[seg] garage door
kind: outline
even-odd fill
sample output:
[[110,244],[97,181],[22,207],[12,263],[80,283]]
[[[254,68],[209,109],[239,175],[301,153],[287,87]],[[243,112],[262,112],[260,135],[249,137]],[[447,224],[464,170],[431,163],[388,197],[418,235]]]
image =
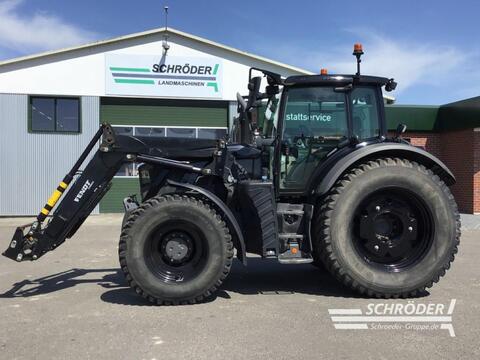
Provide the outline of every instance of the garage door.
[[[110,123],[115,129],[117,133],[133,135],[168,137],[214,138],[223,137],[227,131],[228,121],[228,102],[220,101],[175,100],[142,99],[122,98],[102,98],[101,102],[100,121]],[[104,213],[115,212],[123,212],[122,200],[127,196],[139,193],[139,189],[136,165],[128,164],[121,169],[112,181],[113,185],[111,189],[100,202],[100,212]]]

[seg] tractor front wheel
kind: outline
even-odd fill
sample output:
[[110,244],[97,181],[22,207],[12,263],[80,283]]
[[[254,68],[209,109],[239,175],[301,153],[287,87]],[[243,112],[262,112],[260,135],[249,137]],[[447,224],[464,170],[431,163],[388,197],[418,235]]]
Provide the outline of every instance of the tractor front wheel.
[[196,198],[183,195],[165,195],[151,198],[133,211],[123,226],[119,246],[119,256],[121,267],[130,286],[138,293],[151,302],[158,304],[185,304],[200,301],[212,294],[222,283],[228,274],[232,263],[233,246],[229,230],[219,214],[207,204]]

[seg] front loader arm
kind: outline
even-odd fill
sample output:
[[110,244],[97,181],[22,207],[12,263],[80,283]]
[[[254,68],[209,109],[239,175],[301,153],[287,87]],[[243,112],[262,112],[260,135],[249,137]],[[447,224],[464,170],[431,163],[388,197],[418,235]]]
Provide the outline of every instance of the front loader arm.
[[[36,260],[48,251],[52,250],[72,236],[91,212],[109,188],[110,181],[126,160],[125,152],[117,151],[115,147],[115,135],[110,125],[103,124],[87,146],[73,167],[60,183],[38,215],[35,222],[17,228],[11,243],[3,255],[16,261],[29,260]],[[101,137],[102,141],[99,148],[58,205],[48,223],[44,224],[47,217],[72,182],[80,167],[97,144]],[[25,235],[24,230],[30,227]]]
[[[56,248],[68,238],[72,237],[101,199],[110,188],[111,180],[125,162],[137,162],[148,163],[167,168],[175,168],[183,171],[207,175],[213,174],[210,167],[201,168],[194,166],[187,161],[180,161],[158,156],[164,152],[138,137],[130,136],[115,136],[113,129],[109,124],[102,124],[75,164],[56,189],[41,210],[34,222],[17,228],[12,240],[3,255],[16,261],[31,260],[36,260],[47,252]],[[79,176],[73,181],[75,175],[101,138],[100,146]],[[47,217],[53,209],[57,205],[48,223],[44,224]],[[215,149],[207,148],[206,153],[213,154]],[[69,192],[65,191],[70,187]],[[29,228],[25,234],[24,231]]]

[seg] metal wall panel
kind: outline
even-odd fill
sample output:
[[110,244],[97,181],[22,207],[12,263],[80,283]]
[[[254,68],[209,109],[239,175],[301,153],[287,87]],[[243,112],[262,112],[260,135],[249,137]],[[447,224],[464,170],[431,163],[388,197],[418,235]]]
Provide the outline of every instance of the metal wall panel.
[[[60,181],[71,167],[97,130],[99,126],[99,113],[100,109],[98,97],[81,97],[81,126],[82,132],[78,134],[57,134],[28,133],[28,95],[10,94],[0,94],[0,216],[17,215],[36,215]],[[98,206],[93,212],[98,214]]]

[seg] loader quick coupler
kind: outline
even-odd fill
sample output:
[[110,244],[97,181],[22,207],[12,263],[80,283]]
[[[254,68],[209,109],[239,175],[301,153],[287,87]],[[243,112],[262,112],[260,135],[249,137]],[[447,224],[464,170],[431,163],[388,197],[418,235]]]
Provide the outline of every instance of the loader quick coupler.
[[29,259],[31,260],[35,260],[39,257],[37,255],[33,255],[33,249],[37,241],[31,234],[31,230],[25,237],[23,231],[25,227],[18,227],[15,232],[12,240],[9,246],[3,255],[13,260],[20,261]]

